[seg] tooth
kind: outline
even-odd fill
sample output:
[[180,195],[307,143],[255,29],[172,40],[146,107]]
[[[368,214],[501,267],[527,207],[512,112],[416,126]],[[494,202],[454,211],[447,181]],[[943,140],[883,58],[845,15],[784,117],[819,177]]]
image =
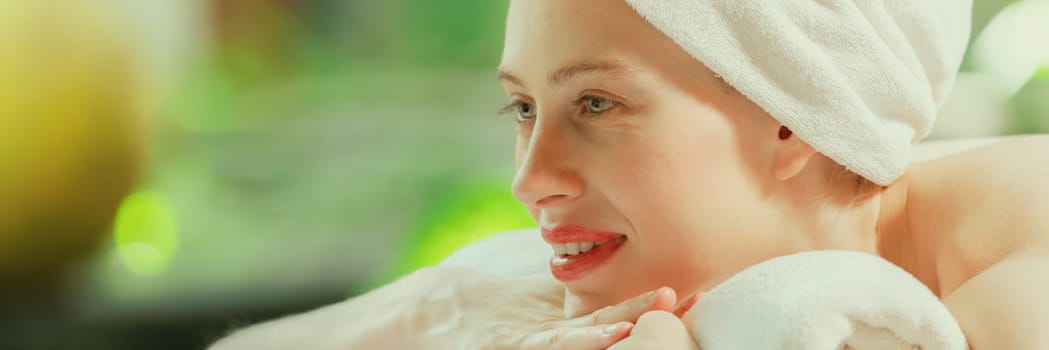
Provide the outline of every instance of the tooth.
[[553,250],[554,248],[555,255],[561,256],[566,254],[566,248],[564,244],[552,244]]
[[573,242],[571,243],[567,243],[566,245],[566,249],[567,247],[566,253],[570,255],[575,255],[579,253],[580,243],[578,242]]
[[580,252],[586,252],[590,250],[594,247],[595,243],[593,242],[584,242],[580,243]]

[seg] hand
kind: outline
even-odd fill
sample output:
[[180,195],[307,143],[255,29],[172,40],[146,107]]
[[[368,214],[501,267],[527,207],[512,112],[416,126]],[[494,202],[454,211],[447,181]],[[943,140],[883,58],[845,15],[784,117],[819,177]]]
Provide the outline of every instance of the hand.
[[628,337],[608,348],[608,350],[660,349],[673,350],[700,350],[683,321],[673,314],[663,311],[652,311],[644,314],[639,319]]
[[670,311],[674,306],[676,297],[670,288],[662,288],[580,317],[567,319],[564,312],[565,287],[547,274],[523,277],[497,277],[462,268],[438,267],[412,277],[419,284],[432,287],[413,307],[414,311],[405,334],[418,335],[409,346],[414,348],[457,349],[604,349],[627,336],[638,317],[646,312],[656,310]]

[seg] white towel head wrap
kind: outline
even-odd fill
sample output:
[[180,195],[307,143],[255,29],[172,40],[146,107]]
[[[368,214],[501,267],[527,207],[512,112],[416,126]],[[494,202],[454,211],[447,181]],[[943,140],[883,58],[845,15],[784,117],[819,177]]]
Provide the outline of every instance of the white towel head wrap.
[[880,185],[888,185],[902,175],[908,166],[910,146],[928,135],[935,118],[955,79],[967,44],[970,30],[972,0],[625,0],[646,20],[741,93],[766,111],[816,150],[856,173]]

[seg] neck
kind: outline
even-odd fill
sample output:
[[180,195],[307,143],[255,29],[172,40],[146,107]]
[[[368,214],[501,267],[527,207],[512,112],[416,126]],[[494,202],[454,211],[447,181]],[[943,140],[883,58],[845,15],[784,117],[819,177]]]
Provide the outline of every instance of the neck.
[[930,289],[936,295],[940,294],[936,270],[934,262],[921,259],[921,252],[927,252],[931,243],[928,238],[917,232],[913,232],[910,220],[910,176],[906,174],[887,188],[882,195],[876,233],[877,239],[877,254],[907,271],[913,275]]
[[[902,268],[913,275],[939,296],[939,287],[935,259],[931,253],[934,246],[931,237],[913,231],[910,221],[911,203],[910,170],[891,185],[868,198],[858,199],[854,192],[847,189],[856,187],[849,177],[837,177],[829,168],[836,166],[830,159],[816,159],[814,165],[806,168],[807,173],[797,177],[781,188],[786,191],[793,191],[784,196],[788,202],[776,204],[783,216],[777,223],[781,229],[790,230],[798,234],[781,235],[782,245],[788,251],[823,249],[841,249],[862,251],[878,255]],[[813,220],[797,220],[807,217]],[[819,213],[814,218],[811,213]]]
[[868,252],[873,254],[878,252],[878,230],[882,197],[878,195],[862,198],[856,193],[856,175],[842,173],[834,171],[838,166],[832,161],[821,157],[813,161],[806,174],[796,177],[791,183],[784,186],[787,191],[794,191],[786,196],[791,201],[785,206],[780,202],[780,208],[789,208],[780,222],[781,227],[788,227],[796,233],[788,237],[801,240],[796,248],[805,250],[822,249],[842,249]]

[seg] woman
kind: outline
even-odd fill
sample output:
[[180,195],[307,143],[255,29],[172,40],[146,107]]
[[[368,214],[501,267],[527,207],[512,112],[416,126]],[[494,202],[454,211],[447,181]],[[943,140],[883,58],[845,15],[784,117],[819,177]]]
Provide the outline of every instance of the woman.
[[[719,75],[646,19],[625,2],[593,0],[511,1],[499,77],[511,102],[504,110],[518,122],[515,196],[529,209],[555,254],[550,260],[551,273],[564,285],[563,297],[549,282],[521,291],[522,279],[489,277],[459,270],[430,269],[345,304],[242,332],[241,339],[289,332],[326,319],[354,320],[364,315],[382,318],[371,325],[399,325],[404,340],[423,340],[427,347],[512,348],[698,348],[677,316],[697,296],[745,268],[773,257],[806,250],[843,249],[874,253],[904,268],[938,295],[962,326],[972,349],[1049,349],[1049,338],[1034,328],[1049,321],[1049,302],[1036,297],[1049,291],[1049,250],[1049,162],[1034,160],[1049,147],[1049,136],[1024,137],[914,164],[904,174],[889,168],[894,160],[865,167],[828,150],[811,128],[757,103]],[[354,323],[340,344],[378,344],[392,339],[378,329]],[[365,304],[382,305],[383,312],[366,310]],[[611,325],[604,334],[589,325]]]

